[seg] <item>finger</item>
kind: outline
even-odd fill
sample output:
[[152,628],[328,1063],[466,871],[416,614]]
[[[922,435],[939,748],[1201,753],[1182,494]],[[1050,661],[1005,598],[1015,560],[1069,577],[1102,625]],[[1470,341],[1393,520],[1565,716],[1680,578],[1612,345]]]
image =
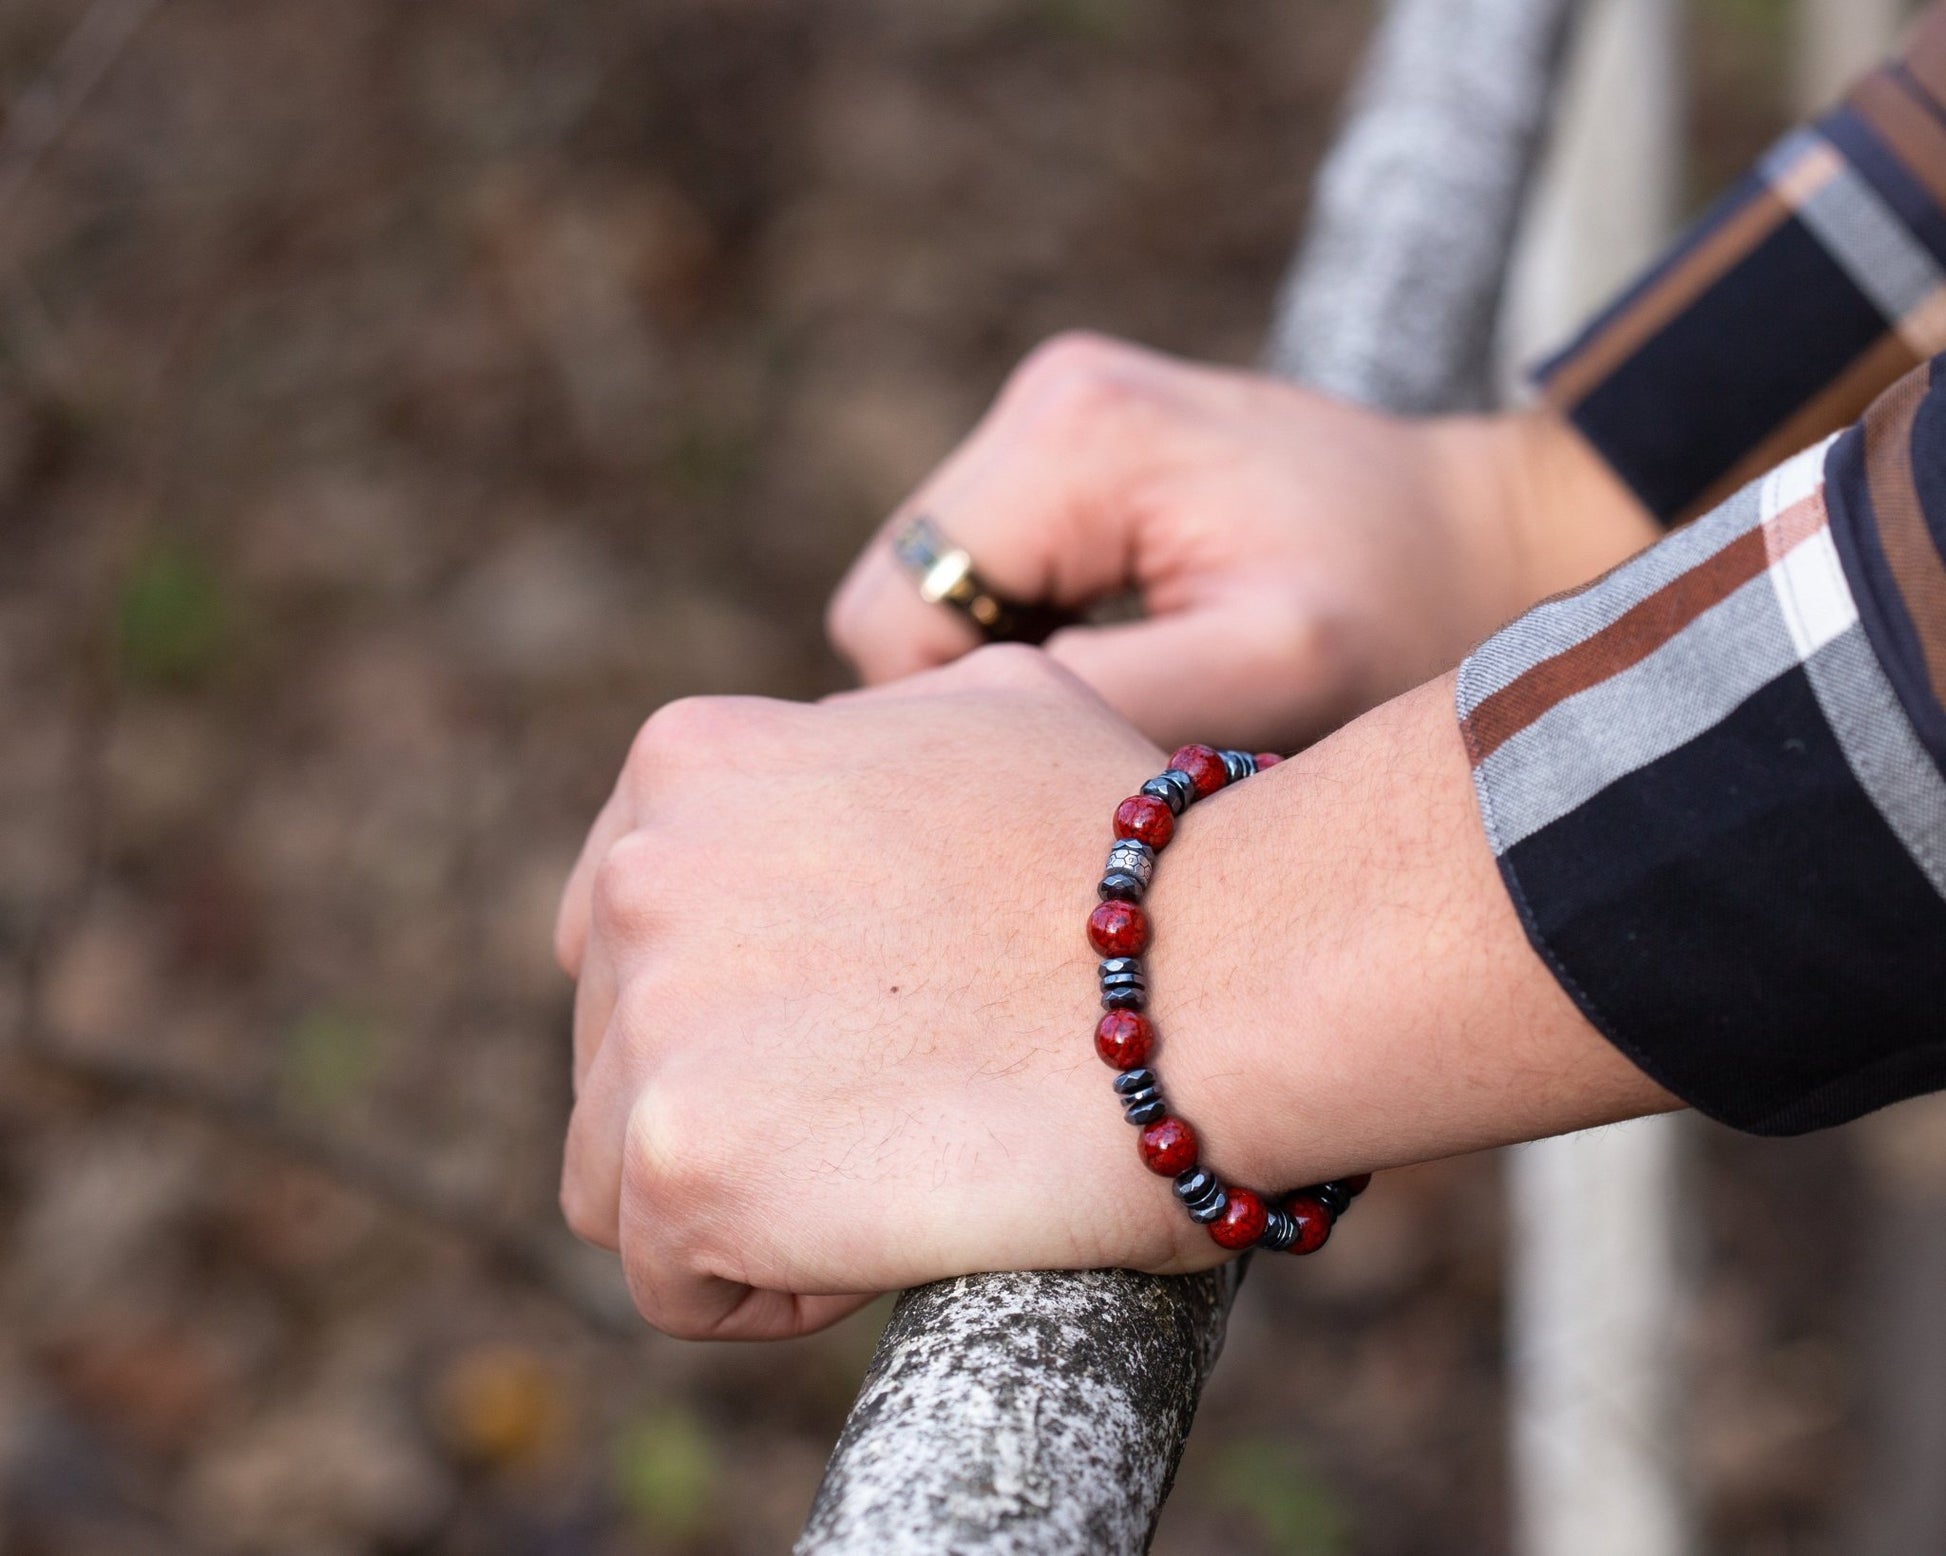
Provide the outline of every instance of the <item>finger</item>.
[[619,980],[612,952],[602,937],[596,936],[590,941],[582,961],[582,974],[576,986],[572,1034],[572,1070],[575,1095],[580,1095],[597,1060],[615,1009]]
[[554,936],[556,961],[571,978],[580,978],[592,915],[593,884],[598,869],[614,844],[632,828],[632,811],[619,784],[599,812],[568,879],[557,914]]
[[586,1241],[607,1248],[619,1248],[619,1212],[629,1120],[644,1072],[634,1046],[624,1040],[601,1041],[579,1086],[565,1138],[560,1196],[563,1213],[573,1231]]
[[1015,601],[1079,608],[1128,586],[1133,572],[1138,515],[1130,494],[1157,458],[1153,438],[1135,435],[1146,399],[1132,387],[1157,372],[1151,360],[1122,352],[1083,373],[1039,374],[1047,387],[1010,388],[970,437],[898,511],[856,561],[834,596],[826,620],[833,643],[869,683],[902,677],[960,656],[982,640],[957,611],[922,600],[915,582],[893,555],[890,538],[913,516],[925,513],[955,544],[965,547],[987,586]]
[[1291,745],[1293,718],[1308,729],[1329,715],[1322,705],[1306,706],[1302,673],[1294,686],[1291,665],[1316,662],[1315,649],[1293,641],[1311,635],[1305,624],[1288,620],[1284,611],[1247,601],[1213,602],[1184,612],[1127,623],[1071,628],[1056,634],[1045,646],[1048,657],[1069,669],[1166,751],[1190,740],[1253,750]]
[[620,1219],[620,1249],[626,1281],[639,1312],[658,1330],[679,1338],[721,1340],[768,1340],[798,1337],[826,1327],[870,1303],[878,1293],[804,1294],[764,1289],[714,1275],[683,1270],[677,1261],[664,1257],[658,1243],[652,1208],[629,1202]]

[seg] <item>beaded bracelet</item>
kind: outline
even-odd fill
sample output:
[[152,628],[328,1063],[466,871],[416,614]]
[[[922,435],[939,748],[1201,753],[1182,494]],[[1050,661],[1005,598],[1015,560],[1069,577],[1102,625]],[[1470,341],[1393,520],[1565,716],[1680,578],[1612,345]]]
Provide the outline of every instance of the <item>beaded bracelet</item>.
[[1144,1164],[1154,1173],[1174,1179],[1174,1191],[1193,1221],[1206,1226],[1213,1240],[1229,1251],[1257,1247],[1308,1255],[1324,1245],[1335,1222],[1371,1181],[1369,1172],[1312,1186],[1271,1205],[1251,1189],[1227,1185],[1200,1163],[1198,1138],[1188,1122],[1167,1112],[1157,1073],[1147,1063],[1158,1039],[1153,1022],[1143,1013],[1147,1003],[1146,973],[1141,958],[1151,942],[1151,927],[1142,903],[1153,876],[1157,855],[1173,838],[1177,817],[1196,801],[1281,761],[1275,754],[1251,754],[1196,744],[1176,750],[1167,769],[1118,806],[1113,821],[1115,839],[1087,926],[1090,943],[1102,958],[1098,975],[1103,1011],[1094,1036],[1098,1055],[1119,1074],[1113,1083],[1128,1122],[1141,1128],[1137,1146]]

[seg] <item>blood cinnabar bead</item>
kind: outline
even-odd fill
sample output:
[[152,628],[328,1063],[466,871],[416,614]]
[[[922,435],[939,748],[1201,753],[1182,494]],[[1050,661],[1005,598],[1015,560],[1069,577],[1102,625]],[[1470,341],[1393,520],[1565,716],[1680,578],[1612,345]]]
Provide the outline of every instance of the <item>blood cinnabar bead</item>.
[[1171,1116],[1166,1116],[1144,1128],[1138,1138],[1138,1149],[1145,1166],[1159,1175],[1173,1177],[1195,1166],[1198,1154],[1198,1143],[1193,1130],[1184,1120]]
[[1232,1187],[1228,1192],[1228,1203],[1222,1215],[1209,1225],[1211,1238],[1226,1249],[1241,1250],[1254,1246],[1264,1233],[1268,1222],[1268,1208],[1257,1194],[1248,1189]]
[[1114,814],[1114,830],[1117,837],[1137,839],[1155,850],[1164,847],[1173,836],[1175,821],[1173,813],[1163,801],[1147,795],[1134,795],[1121,802]]
[[1309,1254],[1321,1248],[1329,1238],[1332,1227],[1332,1219],[1327,1209],[1316,1200],[1305,1196],[1296,1196],[1285,1203],[1284,1210],[1296,1225],[1296,1234],[1288,1251],[1295,1255]]
[[1348,1176],[1339,1180],[1354,1199],[1361,1194],[1370,1186],[1373,1175],[1368,1172]]
[[1259,773],[1282,762],[1284,758],[1276,753],[1260,752],[1253,755]]
[[1111,899],[1100,903],[1090,914],[1087,924],[1089,940],[1098,953],[1104,956],[1139,957],[1148,947],[1150,940],[1149,920],[1141,908],[1129,902]]
[[1152,1052],[1155,1036],[1152,1024],[1144,1015],[1132,1010],[1115,1009],[1105,1013],[1098,1023],[1095,1038],[1098,1053],[1105,1063],[1118,1070],[1128,1070],[1144,1065]]
[[1231,777],[1219,752],[1208,745],[1192,744],[1178,749],[1170,759],[1170,767],[1188,774],[1192,781],[1199,797],[1208,797],[1224,787]]

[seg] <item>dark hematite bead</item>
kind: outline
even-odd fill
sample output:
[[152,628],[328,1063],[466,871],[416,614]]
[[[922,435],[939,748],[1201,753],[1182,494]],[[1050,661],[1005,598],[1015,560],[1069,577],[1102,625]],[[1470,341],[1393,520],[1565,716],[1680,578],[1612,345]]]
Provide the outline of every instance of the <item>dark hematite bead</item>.
[[1171,768],[1142,784],[1140,792],[1165,803],[1174,815],[1180,815],[1196,798],[1194,782],[1187,774]]
[[1140,960],[1132,957],[1105,958],[1099,965],[1099,978],[1102,1004],[1107,1008],[1141,1009],[1146,1003],[1146,977]]
[[1139,876],[1124,871],[1109,871],[1098,884],[1098,897],[1103,901],[1115,900],[1141,903],[1145,895],[1146,885]]
[[1114,1090],[1122,1100],[1126,1118],[1132,1124],[1146,1125],[1162,1117],[1166,1111],[1158,1078],[1152,1069],[1139,1068],[1119,1074],[1113,1083]]
[[1287,1252],[1297,1236],[1297,1226],[1293,1219],[1281,1208],[1273,1208],[1269,1213],[1264,1233],[1260,1239],[1259,1246],[1274,1252]]
[[1256,773],[1256,764],[1254,758],[1248,753],[1227,749],[1219,752],[1219,756],[1226,770],[1230,783],[1240,782]]
[[1334,1181],[1308,1188],[1303,1192],[1324,1206],[1334,1219],[1343,1215],[1350,1205],[1353,1197],[1345,1183]]
[[1193,1220],[1205,1225],[1222,1214],[1227,1205],[1227,1196],[1218,1177],[1206,1168],[1198,1167],[1181,1174],[1175,1180],[1174,1191]]
[[1353,1175],[1341,1181],[1349,1193],[1355,1198],[1362,1194],[1370,1186],[1373,1175],[1368,1172]]

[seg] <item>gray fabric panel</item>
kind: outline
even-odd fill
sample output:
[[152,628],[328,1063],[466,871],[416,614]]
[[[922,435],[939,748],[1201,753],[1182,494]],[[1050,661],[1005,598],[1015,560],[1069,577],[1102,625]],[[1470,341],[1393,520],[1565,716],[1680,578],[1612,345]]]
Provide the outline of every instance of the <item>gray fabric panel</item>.
[[1488,639],[1463,662],[1459,676],[1459,711],[1463,717],[1534,665],[1594,635],[1659,590],[1761,523],[1762,477],[1702,518],[1670,535],[1583,593],[1542,603]]
[[1946,781],[1922,745],[1874,653],[1861,625],[1855,624],[1806,660],[1805,669],[1813,691],[1860,785],[1936,891],[1946,899]]
[[1945,280],[1938,266],[1892,210],[1850,165],[1797,208],[1797,215],[1889,322],[1897,322],[1922,304]]
[[1768,574],[1759,574],[1640,663],[1560,703],[1491,754],[1477,769],[1476,784],[1491,802],[1496,853],[1505,851],[1621,778],[1706,732],[1755,692],[1799,662]]

